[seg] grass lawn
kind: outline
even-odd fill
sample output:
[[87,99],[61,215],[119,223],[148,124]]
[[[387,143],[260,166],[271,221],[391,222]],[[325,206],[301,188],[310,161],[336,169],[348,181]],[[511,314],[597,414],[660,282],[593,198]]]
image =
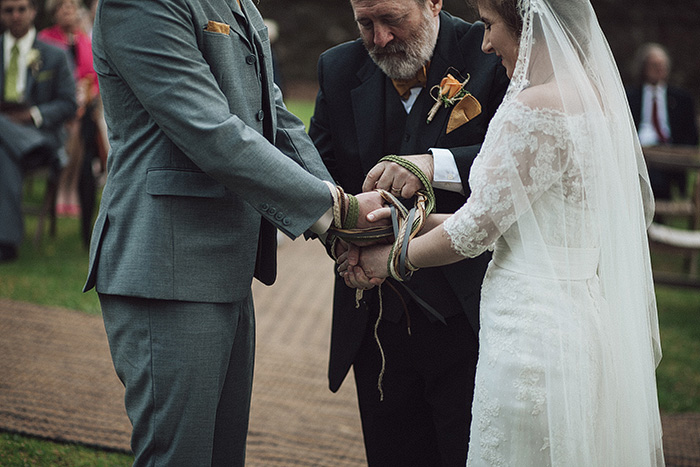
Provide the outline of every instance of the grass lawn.
[[[81,243],[78,220],[59,219],[57,239],[45,237],[41,246],[36,248],[30,243],[37,220],[29,215],[26,220],[27,237],[21,248],[19,261],[0,265],[0,297],[46,305],[63,307],[91,314],[99,314],[99,304],[95,292],[81,293],[87,269],[87,250]],[[665,412],[700,412],[700,291],[657,286],[657,296],[664,357],[657,371],[661,410]],[[130,466],[131,456],[97,450],[69,444],[59,444],[8,433],[0,433],[0,466]],[[289,106],[307,125],[313,109],[313,102],[290,101]],[[26,196],[28,202],[36,202],[41,193],[38,187]]]

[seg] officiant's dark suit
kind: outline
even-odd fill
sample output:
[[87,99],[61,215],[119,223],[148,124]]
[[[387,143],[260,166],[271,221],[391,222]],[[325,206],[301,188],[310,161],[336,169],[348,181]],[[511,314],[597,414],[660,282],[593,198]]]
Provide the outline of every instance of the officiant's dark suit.
[[[489,257],[485,255],[448,266],[419,270],[406,285],[415,295],[430,305],[439,317],[425,310],[401,284],[390,279],[381,287],[383,312],[377,333],[387,360],[382,387],[385,400],[379,401],[378,379],[381,369],[381,356],[373,334],[379,306],[378,289],[365,291],[358,310],[355,303],[355,290],[348,287],[336,276],[329,370],[329,388],[336,392],[353,364],[367,455],[370,465],[465,465],[477,353],[478,313],[481,283]],[[372,60],[361,40],[338,45],[322,54],[318,66],[319,90],[309,132],[333,178],[349,192],[361,192],[366,173],[386,154],[424,154],[431,148],[449,148],[454,156],[466,195],[436,188],[437,212],[453,212],[464,204],[469,192],[467,182],[471,164],[479,150],[489,122],[501,100],[507,85],[506,73],[494,56],[482,53],[483,24],[472,25],[441,11],[439,34],[427,75],[427,83],[408,115],[392,82]],[[426,123],[426,117],[434,102],[429,92],[447,73],[450,66],[469,79],[466,89],[481,103],[483,113],[448,134],[446,128],[451,109],[441,108],[431,123]]]
[[[0,107],[0,261],[15,258],[23,235],[23,223],[21,211],[21,199],[23,172],[27,169],[38,165],[57,164],[57,152],[63,143],[63,124],[74,116],[76,110],[74,78],[70,70],[68,59],[64,51],[36,39],[36,31],[33,26],[36,9],[30,0],[9,1],[5,0],[0,2],[3,26],[8,29],[0,37],[0,92],[3,98]],[[24,39],[30,48],[19,48],[29,56],[23,63],[27,63],[23,93],[8,102],[6,92],[7,68],[11,58],[4,55],[7,46],[13,47],[17,39]]]

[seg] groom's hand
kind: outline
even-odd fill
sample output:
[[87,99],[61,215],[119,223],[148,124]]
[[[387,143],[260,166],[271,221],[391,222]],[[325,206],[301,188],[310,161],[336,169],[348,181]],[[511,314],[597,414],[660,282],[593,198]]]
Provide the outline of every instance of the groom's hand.
[[391,220],[386,218],[375,219],[374,221],[368,219],[367,214],[384,207],[384,200],[380,194],[375,191],[369,191],[371,192],[361,193],[356,196],[359,206],[359,215],[356,228],[360,229],[379,226],[390,225]]
[[[417,191],[424,188],[422,183],[419,178],[407,169],[393,162],[383,161],[375,165],[368,173],[365,179],[362,187],[363,191],[369,191],[378,188],[388,191],[395,196],[408,199],[414,196]],[[433,156],[429,154],[400,156],[416,165],[425,174],[428,180],[433,180],[434,173]]]

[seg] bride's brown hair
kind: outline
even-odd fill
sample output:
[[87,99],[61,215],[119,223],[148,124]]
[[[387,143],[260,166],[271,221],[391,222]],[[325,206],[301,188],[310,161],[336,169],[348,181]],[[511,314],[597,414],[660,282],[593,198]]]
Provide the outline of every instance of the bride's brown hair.
[[467,3],[471,5],[473,8],[477,9],[479,4],[487,6],[495,11],[504,21],[508,28],[512,31],[515,36],[519,38],[522,32],[523,22],[519,11],[518,4],[519,0],[467,0]]

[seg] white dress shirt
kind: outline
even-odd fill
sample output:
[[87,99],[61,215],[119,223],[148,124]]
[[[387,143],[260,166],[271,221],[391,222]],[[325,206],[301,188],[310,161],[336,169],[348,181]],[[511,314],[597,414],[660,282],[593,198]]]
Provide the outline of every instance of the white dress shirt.
[[661,130],[667,140],[671,138],[666,98],[667,92],[666,84],[653,85],[645,84],[642,89],[642,103],[639,129],[638,133],[640,142],[642,146],[652,146],[662,143],[654,126],[652,113],[653,105],[653,99],[657,98],[658,117]]

